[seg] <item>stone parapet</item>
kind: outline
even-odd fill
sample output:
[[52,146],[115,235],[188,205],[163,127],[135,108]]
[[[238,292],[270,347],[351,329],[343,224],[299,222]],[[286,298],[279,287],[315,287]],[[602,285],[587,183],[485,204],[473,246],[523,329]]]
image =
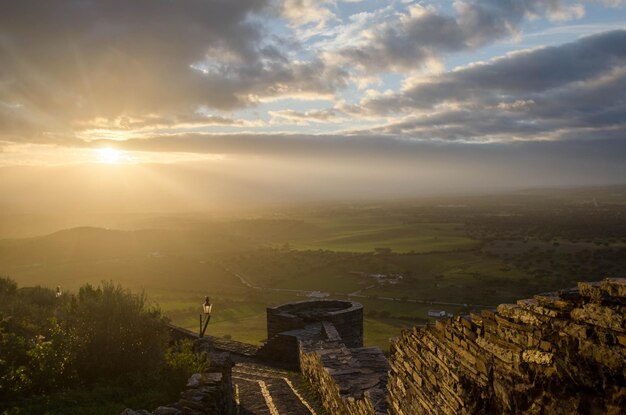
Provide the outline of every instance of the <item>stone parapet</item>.
[[267,309],[268,332],[268,342],[258,351],[257,356],[266,360],[276,362],[291,369],[300,370],[316,391],[328,413],[335,415],[363,415],[386,414],[386,382],[389,365],[379,348],[363,348],[363,309],[361,304],[349,301],[327,300],[314,300],[287,304]]
[[387,414],[386,392],[387,374],[389,368],[387,360],[378,348],[363,348],[349,349],[339,342],[330,341],[323,345],[317,344],[313,347],[301,346],[300,361],[301,372],[317,392],[325,409],[332,415],[378,415]]
[[403,331],[400,337],[392,343],[388,389],[389,412],[394,415],[503,413],[556,414],[586,413],[621,414],[626,405],[626,279],[612,278],[596,283],[579,283],[578,288],[536,295],[531,299],[520,300],[515,304],[502,304],[495,310],[488,310],[469,316],[437,321],[434,325]]

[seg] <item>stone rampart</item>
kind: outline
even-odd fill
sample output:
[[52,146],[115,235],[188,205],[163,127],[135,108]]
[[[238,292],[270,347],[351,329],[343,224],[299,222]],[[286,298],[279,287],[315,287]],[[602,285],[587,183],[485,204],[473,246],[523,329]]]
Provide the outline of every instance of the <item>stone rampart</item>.
[[441,414],[621,414],[626,406],[626,279],[607,279],[598,283],[579,283],[578,288],[551,293],[540,294],[513,304],[502,304],[495,310],[488,310],[470,316],[438,321],[435,325],[405,331],[392,343],[388,392],[389,410],[394,415]]

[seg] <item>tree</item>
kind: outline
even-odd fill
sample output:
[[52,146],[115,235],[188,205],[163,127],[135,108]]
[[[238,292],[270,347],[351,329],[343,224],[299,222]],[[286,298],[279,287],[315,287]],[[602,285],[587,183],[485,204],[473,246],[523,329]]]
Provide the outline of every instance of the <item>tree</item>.
[[[135,294],[109,282],[96,287],[84,285],[77,295],[64,294],[58,298],[53,290],[41,287],[20,288],[9,278],[0,278],[0,412],[15,405],[34,405],[32,411],[28,408],[24,413],[46,413],[47,402],[41,401],[42,396],[50,397],[61,391],[59,404],[65,405],[63,396],[71,390],[91,401],[90,389],[112,391],[110,399],[114,406],[122,404],[123,400],[145,390],[152,391],[142,399],[150,400],[149,405],[166,400],[175,399],[190,371],[201,371],[209,365],[206,355],[194,356],[189,344],[167,353],[168,333],[166,322],[158,308],[147,305],[145,294]],[[93,396],[100,398],[97,391]]]
[[74,345],[76,354],[75,366],[78,376],[88,382],[101,378],[110,378],[128,373],[146,371],[162,365],[165,351],[167,347],[168,337],[166,322],[159,309],[147,305],[145,294],[134,294],[110,282],[106,282],[96,288],[88,284],[80,288],[78,295],[72,299],[63,323],[64,329],[75,341]]

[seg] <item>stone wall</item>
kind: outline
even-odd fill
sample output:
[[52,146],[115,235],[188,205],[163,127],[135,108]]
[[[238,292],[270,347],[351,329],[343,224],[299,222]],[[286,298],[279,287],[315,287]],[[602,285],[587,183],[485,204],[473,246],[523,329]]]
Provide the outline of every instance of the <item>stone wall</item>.
[[387,360],[378,348],[347,348],[332,323],[324,323],[322,329],[324,336],[323,340],[302,338],[300,345],[300,368],[303,375],[311,384],[321,399],[322,404],[329,414],[338,415],[378,415],[387,414],[386,390],[387,378],[389,367]]
[[267,307],[267,319],[268,341],[280,333],[300,329],[312,323],[326,321],[331,321],[348,347],[363,347],[363,308],[361,304],[349,301],[329,300],[314,300],[291,303],[275,307]]
[[305,378],[310,382],[328,413],[335,415],[368,415],[387,414],[386,387],[389,365],[380,348],[362,348],[363,336],[363,309],[359,303],[331,300],[318,300],[286,304],[278,307],[268,308],[268,342],[257,352],[257,357],[279,363],[293,370],[300,370]]
[[166,406],[160,406],[152,412],[145,410],[138,410],[126,409],[119,415],[230,415],[235,413],[235,410],[230,372],[210,372],[202,374],[194,374],[189,380],[185,389],[181,394],[180,400],[173,404]]
[[161,406],[151,412],[143,409],[135,410],[127,408],[119,415],[234,415],[236,411],[232,381],[232,365],[231,354],[227,352],[211,351],[210,356],[211,364],[207,372],[194,374],[189,378],[185,388],[181,393],[179,401],[165,406]]
[[299,356],[298,352],[299,348],[299,337],[301,334],[302,330],[294,330],[286,332],[280,333],[274,336],[259,349],[257,353],[257,357],[263,360],[270,361],[277,365],[290,370],[297,371],[299,370]]
[[168,331],[170,339],[170,343],[174,343],[183,340],[189,340],[196,341],[199,337],[198,333],[193,332],[184,328],[176,326],[172,324],[167,324]]
[[[359,415],[371,415],[376,413],[368,396],[364,396],[359,399],[351,397],[342,398],[341,390],[338,385],[322,362],[321,354],[313,352],[314,353],[302,353],[301,360],[302,373],[305,377],[314,387],[320,398],[325,409],[331,414],[344,415],[342,414]],[[341,356],[342,349],[333,351]]]
[[534,414],[621,414],[626,406],[626,279],[607,279],[600,283],[579,283],[578,288],[543,294],[511,304],[502,304],[495,310],[489,310],[469,316],[437,321],[435,325],[404,331],[391,347],[388,399],[392,415],[437,414],[525,413]]

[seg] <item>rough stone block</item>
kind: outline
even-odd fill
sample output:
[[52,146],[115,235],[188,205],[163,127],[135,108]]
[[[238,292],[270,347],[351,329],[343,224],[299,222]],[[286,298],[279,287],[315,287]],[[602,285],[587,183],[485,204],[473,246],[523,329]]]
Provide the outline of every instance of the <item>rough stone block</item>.
[[[496,309],[471,315],[470,320],[456,318],[451,321],[413,331],[413,337],[403,339],[395,345],[397,352],[392,356],[389,388],[390,414],[438,414],[525,413],[529,414],[602,413],[621,413],[626,397],[626,308],[623,304],[626,284],[625,279],[608,279],[600,283],[579,283],[579,288],[539,294],[530,299],[518,300],[517,305],[503,304]],[[412,365],[414,371],[398,370],[393,359],[402,359],[420,363]]]
[[601,288],[609,295],[613,297],[617,297],[626,298],[626,278],[607,278],[599,284]]

